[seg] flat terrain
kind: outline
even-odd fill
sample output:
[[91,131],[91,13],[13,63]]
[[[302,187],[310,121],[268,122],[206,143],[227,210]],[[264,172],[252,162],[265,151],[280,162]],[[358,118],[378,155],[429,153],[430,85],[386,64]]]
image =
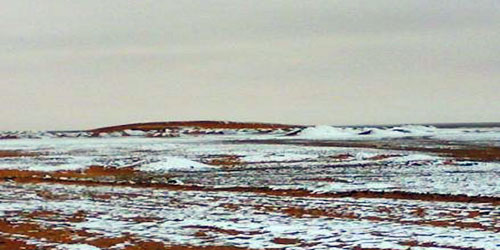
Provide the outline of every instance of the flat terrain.
[[210,122],[171,122],[127,125],[84,131],[48,132],[0,132],[0,186],[0,249],[128,249],[413,249],[500,249],[500,129],[495,127],[441,128],[422,126],[344,128],[295,126],[274,124]]

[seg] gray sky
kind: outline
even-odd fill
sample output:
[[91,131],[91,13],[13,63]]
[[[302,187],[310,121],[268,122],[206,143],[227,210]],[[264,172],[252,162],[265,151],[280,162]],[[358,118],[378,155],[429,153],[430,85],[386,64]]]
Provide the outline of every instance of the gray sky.
[[0,0],[0,129],[83,129],[115,124],[148,121],[208,119],[313,124],[356,124],[500,121],[500,1],[406,1],[402,0],[386,1],[308,1],[304,0],[262,1],[231,0],[225,1],[180,1],[176,0],[140,1],[122,0],[48,1]]

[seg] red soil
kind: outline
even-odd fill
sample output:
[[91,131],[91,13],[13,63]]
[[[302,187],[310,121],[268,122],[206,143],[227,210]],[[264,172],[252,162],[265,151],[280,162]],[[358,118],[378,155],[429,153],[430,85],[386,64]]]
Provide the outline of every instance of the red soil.
[[402,155],[392,154],[388,154],[390,155],[384,154],[380,154],[382,155],[377,155],[372,157],[366,158],[369,160],[382,160],[390,158],[397,157],[401,156]]
[[301,240],[293,238],[274,238],[272,241],[273,243],[280,244],[288,245],[297,244],[301,242]]
[[[10,235],[15,234],[24,235],[32,238],[41,239],[43,238],[51,242],[60,243],[71,243],[76,236],[89,236],[89,234],[83,231],[78,231],[72,230],[72,231],[60,229],[54,229],[43,227],[37,224],[33,223],[25,223],[21,222],[17,223],[13,223],[2,219],[0,219],[0,232],[10,234]],[[10,249],[15,249],[14,247]]]
[[114,176],[132,176],[138,172],[130,167],[117,168],[111,167],[95,166],[91,166],[80,172],[76,171],[62,171],[54,172],[53,175],[55,177],[71,177],[76,178],[87,177],[91,177]]
[[353,158],[354,156],[348,153],[344,153],[344,154],[335,155],[328,157],[335,160],[345,160]]
[[14,239],[10,239],[6,237],[2,236],[0,236],[0,250],[12,250],[16,249],[33,250],[41,250],[50,249],[48,248],[41,248],[35,245],[29,244],[21,240]]
[[481,147],[479,148],[473,148],[451,149],[433,149],[429,152],[437,153],[445,156],[452,157],[462,160],[467,160],[490,161],[500,161],[500,147]]
[[126,167],[122,168],[118,168],[98,166],[91,166],[81,171],[59,171],[53,172],[31,171],[25,171],[9,169],[4,169],[0,170],[0,179],[42,179],[47,177],[54,178],[89,178],[93,177],[114,176],[121,176],[125,177],[128,176],[130,177],[135,175],[138,172],[132,168]]
[[40,154],[32,152],[29,152],[17,150],[0,150],[0,158],[13,157],[34,157],[40,155]]
[[106,249],[111,247],[117,244],[123,243],[128,241],[128,242],[132,241],[132,238],[129,236],[125,236],[121,237],[113,238],[108,238],[106,237],[100,238],[90,241],[86,241],[85,244],[86,244]]
[[239,165],[243,164],[242,163],[239,156],[233,155],[223,155],[225,156],[220,156],[213,158],[208,159],[203,162],[206,164],[216,166],[229,167],[233,167]]
[[55,221],[80,222],[82,222],[86,220],[86,212],[82,211],[81,210],[71,215],[65,215],[54,211],[39,210],[26,214],[20,214],[24,217],[33,220]]

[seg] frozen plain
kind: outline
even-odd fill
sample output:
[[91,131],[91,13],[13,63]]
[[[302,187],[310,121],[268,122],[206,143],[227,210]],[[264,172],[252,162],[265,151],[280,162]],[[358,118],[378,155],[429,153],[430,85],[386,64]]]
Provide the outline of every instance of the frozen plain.
[[[4,245],[30,249],[500,249],[500,165],[495,155],[500,137],[500,128],[438,128],[430,126],[404,126],[385,128],[339,128],[324,126],[310,127],[229,129],[225,128],[200,128],[187,126],[179,129],[151,130],[124,130],[96,134],[87,131],[71,132],[2,132],[0,143],[0,170],[2,178],[0,185],[0,237]],[[492,152],[483,157],[482,152]]]

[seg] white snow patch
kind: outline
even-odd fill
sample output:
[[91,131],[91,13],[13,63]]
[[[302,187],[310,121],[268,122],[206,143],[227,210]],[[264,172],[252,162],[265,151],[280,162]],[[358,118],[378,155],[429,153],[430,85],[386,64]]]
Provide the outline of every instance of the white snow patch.
[[429,126],[421,126],[411,125],[399,127],[385,128],[368,127],[364,128],[352,127],[336,127],[321,125],[319,126],[311,127],[304,129],[297,137],[307,139],[347,139],[351,140],[368,139],[394,138],[409,137],[415,137],[430,136],[435,134],[437,130],[436,128]]
[[385,191],[391,189],[395,189],[399,187],[391,183],[373,182],[368,182],[366,183],[333,183],[321,184],[317,186],[306,187],[306,189],[313,191],[315,193],[323,193],[340,192],[353,191],[362,190],[381,191]]
[[359,153],[356,153],[355,158],[357,160],[364,160],[369,159],[375,157],[379,155],[378,153],[361,152],[357,152]]
[[429,137],[438,139],[471,141],[478,140],[483,140],[494,141],[500,139],[500,128],[438,128],[433,126],[409,125],[394,127],[337,127],[322,125],[309,127],[300,132],[298,135],[290,138],[312,139],[316,140],[320,139],[341,140],[354,140],[375,139],[392,138],[415,137]]
[[317,157],[313,155],[304,154],[286,153],[278,154],[280,153],[278,153],[271,153],[267,154],[256,154],[248,155],[246,156],[241,158],[242,161],[247,162],[281,162],[294,161],[298,161],[315,158]]
[[146,132],[140,130],[136,130],[126,129],[128,130],[124,130],[124,134],[125,133],[131,136],[143,136],[147,134]]
[[408,155],[396,158],[395,161],[400,162],[419,161],[428,161],[441,160],[442,158],[443,157],[431,156],[433,155],[417,154],[411,154],[409,155]]
[[354,136],[352,129],[340,128],[329,126],[321,125],[313,127],[309,127],[305,129],[299,133],[299,137],[303,138],[312,139],[317,139],[344,138],[348,138]]
[[188,159],[176,157],[164,157],[159,161],[147,164],[139,167],[138,170],[148,172],[155,172],[159,173],[166,172],[173,170],[190,170],[194,171],[211,169],[216,167],[209,165],[205,164],[194,161]]
[[64,244],[56,247],[57,250],[100,250],[102,249],[94,246],[93,246],[85,244]]
[[83,156],[75,156],[71,158],[62,157],[56,156],[41,156],[37,157],[22,157],[4,158],[0,160],[0,169],[12,169],[30,171],[40,171],[44,172],[57,171],[73,171],[82,169],[86,168],[92,164],[91,158]]

